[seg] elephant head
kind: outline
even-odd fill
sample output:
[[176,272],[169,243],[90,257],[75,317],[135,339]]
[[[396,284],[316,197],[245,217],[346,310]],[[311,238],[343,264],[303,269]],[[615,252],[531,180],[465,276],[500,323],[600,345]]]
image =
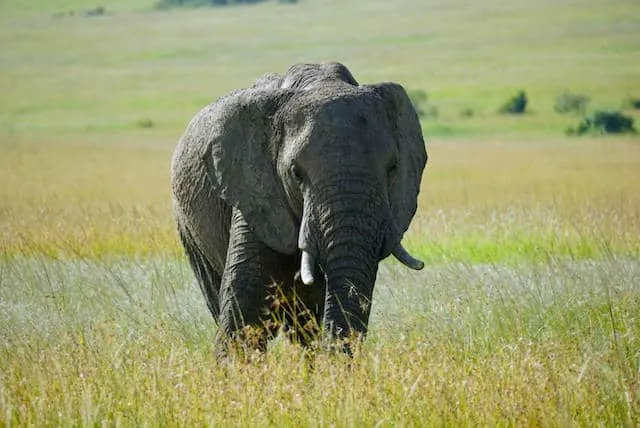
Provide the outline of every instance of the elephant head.
[[[403,248],[400,242],[416,211],[420,183],[427,156],[418,117],[404,89],[394,82],[360,86],[343,64],[301,64],[294,66],[284,75],[267,75],[250,88],[234,92],[206,108],[192,122],[183,138],[199,149],[198,153],[210,182],[209,197],[220,198],[239,211],[257,237],[271,249],[280,254],[299,258],[299,278],[310,288],[321,279],[326,284],[322,319],[325,331],[334,339],[366,332],[378,263],[391,254],[410,268],[421,269],[424,265]],[[184,186],[200,186],[196,181],[177,184]]]

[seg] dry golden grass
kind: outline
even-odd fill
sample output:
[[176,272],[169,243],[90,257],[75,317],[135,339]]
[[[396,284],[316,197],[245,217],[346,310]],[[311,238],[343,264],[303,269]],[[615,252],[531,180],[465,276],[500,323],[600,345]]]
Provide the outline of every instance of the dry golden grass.
[[[424,176],[419,211],[407,239],[426,257],[456,259],[466,257],[461,251],[478,240],[508,246],[497,255],[504,259],[514,252],[513,244],[523,243],[540,247],[538,253],[557,251],[549,245],[575,246],[576,256],[599,254],[607,246],[628,254],[638,254],[640,230],[640,185],[635,178],[640,166],[640,144],[627,139],[518,142],[438,141],[429,143],[430,161]],[[37,250],[52,254],[84,255],[180,253],[171,216],[168,170],[174,142],[160,136],[157,141],[146,136],[128,143],[84,142],[22,142],[6,145],[0,163],[0,181],[5,184],[0,190],[0,243],[6,255]],[[589,248],[579,248],[588,241],[594,244]]]
[[478,243],[480,252],[494,252],[485,256],[485,260],[504,259],[514,254],[527,254],[531,257],[562,254],[576,257],[600,255],[612,250],[638,256],[640,229],[640,188],[635,176],[640,168],[640,145],[634,140],[534,141],[523,143],[491,142],[443,142],[430,145],[430,162],[423,182],[419,212],[408,239],[433,257],[454,259]]
[[4,184],[0,191],[0,242],[7,253],[26,251],[43,251],[49,254],[68,253],[79,255],[125,254],[174,251],[176,243],[172,224],[169,184],[169,165],[172,147],[168,144],[156,144],[153,140],[137,144],[97,141],[67,143],[53,142],[23,142],[5,145],[0,163],[0,180]]
[[187,265],[181,261],[160,258],[144,261],[52,261],[45,257],[33,256],[0,263],[0,338],[0,420],[7,425],[213,425],[236,426],[505,425],[635,425],[639,420],[640,389],[638,374],[640,327],[637,316],[640,263],[622,258],[576,263],[555,259],[550,266],[506,268],[500,265],[451,264],[439,267],[430,266],[418,275],[385,263],[374,298],[370,337],[352,360],[340,355],[319,354],[310,361],[298,347],[277,339],[265,355],[257,355],[249,361],[216,362],[212,346],[215,329]]

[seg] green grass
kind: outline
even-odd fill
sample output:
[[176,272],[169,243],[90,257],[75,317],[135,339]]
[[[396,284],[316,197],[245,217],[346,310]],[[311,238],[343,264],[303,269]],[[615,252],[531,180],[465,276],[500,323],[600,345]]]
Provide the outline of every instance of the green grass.
[[370,337],[352,364],[339,357],[318,356],[312,368],[299,349],[279,340],[253,363],[216,364],[211,346],[215,329],[186,265],[173,259],[117,260],[106,263],[79,261],[54,261],[36,256],[3,264],[0,358],[0,402],[5,423],[21,425],[118,424],[277,426],[440,424],[632,425],[638,422],[640,398],[637,375],[640,367],[640,326],[638,317],[640,266],[637,259],[611,258],[595,262],[556,261],[546,266],[520,266],[447,264],[416,275],[388,264],[383,265],[375,298]]
[[[245,86],[267,71],[284,71],[292,63],[302,61],[343,60],[361,82],[393,80],[428,92],[441,113],[437,123],[424,125],[436,135],[509,135],[523,131],[545,136],[559,135],[576,120],[553,113],[554,97],[567,89],[592,96],[591,108],[620,107],[626,97],[640,94],[636,69],[640,66],[640,7],[637,2],[584,0],[563,4],[553,1],[504,3],[500,1],[469,2],[395,1],[378,0],[366,2],[306,1],[294,6],[270,2],[254,6],[162,12],[153,11],[153,1],[106,2],[107,16],[95,18],[73,17],[53,18],[56,12],[86,8],[83,2],[4,2],[0,6],[2,62],[0,125],[5,140],[15,133],[116,134],[123,138],[144,118],[151,118],[161,129],[177,134],[198,108],[232,89]],[[509,121],[499,117],[496,109],[519,89],[527,90],[532,113]],[[477,115],[470,119],[460,119],[459,112],[471,107]]]
[[[506,2],[498,1],[303,1],[294,6],[270,2],[256,6],[159,12],[152,1],[102,1],[107,16],[84,18],[81,11],[98,5],[79,1],[0,1],[0,426],[134,425],[331,426],[463,425],[632,426],[640,425],[640,145],[637,137],[565,138],[564,129],[579,119],[553,113],[554,98],[566,89],[591,96],[590,109],[621,108],[625,98],[640,96],[640,6],[637,1]],[[390,260],[382,264],[375,292],[370,335],[352,362],[340,356],[318,355],[312,365],[300,349],[280,339],[252,362],[216,363],[212,349],[215,327],[179,246],[171,217],[168,174],[171,152],[187,122],[199,108],[232,89],[245,86],[266,71],[283,71],[294,62],[339,60],[347,64],[360,82],[392,80],[427,93],[441,115],[423,122],[430,158],[420,196],[418,213],[405,239],[407,247],[428,262],[424,272],[410,272]],[[520,88],[528,93],[531,111],[521,117],[500,116],[496,109]],[[460,117],[463,109],[473,109],[473,117]]]

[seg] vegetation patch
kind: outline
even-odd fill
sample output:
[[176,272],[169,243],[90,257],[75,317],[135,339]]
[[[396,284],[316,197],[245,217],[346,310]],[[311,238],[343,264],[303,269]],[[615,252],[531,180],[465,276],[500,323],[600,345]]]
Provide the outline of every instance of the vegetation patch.
[[189,7],[204,7],[211,6],[216,7],[223,6],[247,4],[258,4],[267,0],[159,0],[156,4],[156,8],[161,9]]
[[640,98],[636,97],[630,97],[626,100],[625,105],[632,109],[640,110]]
[[633,134],[638,133],[634,127],[634,119],[630,116],[618,111],[599,110],[587,116],[575,127],[568,128],[566,132],[569,135],[577,135],[592,134],[596,135],[615,134]]
[[464,109],[460,111],[460,117],[463,118],[467,119],[468,118],[472,118],[475,114],[475,113],[474,109],[470,108],[464,108]]
[[155,126],[155,122],[152,119],[148,118],[141,118],[136,122],[136,126],[139,128],[152,128]]
[[569,91],[565,91],[555,99],[554,111],[561,114],[574,113],[584,114],[588,105],[590,101],[590,97],[586,95],[573,93]]
[[409,90],[408,93],[410,99],[417,113],[419,118],[424,119],[437,119],[439,115],[439,111],[437,107],[429,102],[429,96],[425,91],[421,90]]
[[517,94],[508,100],[500,107],[498,111],[503,114],[515,114],[513,115],[525,114],[528,102],[528,98],[524,90],[519,90]]

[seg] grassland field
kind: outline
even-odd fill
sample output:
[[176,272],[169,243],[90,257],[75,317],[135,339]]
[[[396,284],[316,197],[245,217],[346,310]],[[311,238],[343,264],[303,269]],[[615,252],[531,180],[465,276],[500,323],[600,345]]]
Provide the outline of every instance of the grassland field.
[[[214,9],[155,11],[152,1],[104,0],[105,16],[85,17],[82,12],[98,5],[78,0],[0,1],[0,426],[114,425],[119,426],[639,426],[640,422],[640,146],[639,136],[567,137],[563,131],[581,116],[556,114],[553,99],[566,89],[591,97],[590,109],[618,109],[638,120],[640,115],[623,104],[630,97],[640,97],[640,4],[633,0],[498,1],[380,0],[304,0],[293,6],[276,2]],[[426,91],[440,115],[422,120],[430,161],[424,176],[417,215],[405,239],[406,246],[428,263],[423,272],[408,272],[392,260],[382,263],[376,288],[369,337],[352,362],[340,356],[318,355],[311,366],[300,348],[279,339],[252,362],[216,363],[212,349],[215,327],[180,248],[171,218],[168,171],[171,152],[185,125],[197,110],[230,90],[247,85],[265,72],[284,72],[292,62],[344,61],[360,82],[397,81],[409,89]],[[497,114],[499,105],[521,88],[530,96],[529,112],[518,117]]]

